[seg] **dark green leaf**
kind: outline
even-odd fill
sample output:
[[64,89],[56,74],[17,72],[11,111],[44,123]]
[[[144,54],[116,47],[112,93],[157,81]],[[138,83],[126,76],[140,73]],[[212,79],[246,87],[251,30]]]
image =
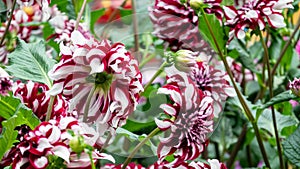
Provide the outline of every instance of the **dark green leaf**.
[[126,129],[131,132],[137,134],[141,135],[142,134],[148,134],[157,127],[155,122],[154,121],[143,123],[138,122],[128,119],[126,122],[126,123],[122,128]]
[[55,62],[54,60],[47,57],[45,49],[45,43],[42,41],[34,43],[27,44],[22,40],[18,40],[18,44],[15,50],[15,51],[8,55],[9,59],[10,65],[6,67],[6,71],[8,71],[11,75],[21,79],[28,80],[30,80],[43,83],[49,86],[50,87],[52,86],[52,82],[48,75],[49,70],[54,66]]
[[[206,14],[209,23],[210,23],[212,30],[213,33],[216,39],[221,51],[223,52],[224,49],[227,42],[227,36],[228,32],[226,30],[226,34],[224,33],[225,31],[222,26],[221,26],[219,21],[214,14]],[[211,34],[208,26],[205,21],[205,19],[203,15],[202,15],[200,16],[199,17],[199,29],[202,36],[211,46],[217,53],[218,51],[216,45]]]
[[17,126],[26,125],[33,129],[40,123],[39,119],[32,113],[32,111],[22,104],[21,104],[20,100],[17,99],[12,97],[6,97],[0,96],[0,116],[8,120],[6,120],[2,122],[2,132],[0,136],[0,161],[5,153],[5,152],[9,150],[17,140],[16,140],[18,133],[15,129]]
[[298,167],[300,167],[300,133],[300,126],[298,126],[297,130],[285,140],[282,144],[285,156],[287,157],[289,161]]
[[120,13],[122,22],[124,22],[126,24],[130,24],[132,21],[132,16],[131,18],[132,12],[132,11],[133,10],[129,9],[120,8],[119,11],[120,9]]
[[290,92],[292,91],[287,91],[283,92],[277,95],[270,100],[266,103],[260,107],[260,109],[264,109],[276,104],[279,103],[287,101],[294,99],[297,99],[297,95],[296,97],[295,95]]

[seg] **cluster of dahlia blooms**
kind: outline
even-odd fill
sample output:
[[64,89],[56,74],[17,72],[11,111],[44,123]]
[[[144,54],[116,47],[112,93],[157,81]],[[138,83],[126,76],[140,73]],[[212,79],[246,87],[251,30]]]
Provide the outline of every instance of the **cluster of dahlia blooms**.
[[82,119],[86,108],[88,109],[87,122],[92,123],[102,124],[108,127],[116,128],[124,124],[129,114],[134,111],[139,97],[139,93],[144,90],[140,82],[142,77],[140,71],[139,71],[137,62],[125,48],[124,44],[118,43],[112,45],[106,40],[98,41],[91,37],[85,37],[80,31],[74,31],[71,35],[71,46],[65,46],[62,42],[60,46],[62,57],[59,63],[55,65],[53,69],[49,72],[49,76],[54,80],[54,85],[50,92],[52,96],[61,93],[70,100],[70,110],[76,109]]
[[281,28],[286,26],[284,19],[282,15],[282,10],[286,8],[293,8],[292,4],[293,0],[249,0],[243,4],[243,6],[237,9],[233,6],[225,6],[223,7],[226,19],[226,25],[232,28],[231,29],[230,33],[235,35],[237,38],[241,39],[245,37],[247,31],[250,29],[254,30],[258,28],[262,31],[265,27],[266,23],[268,23],[270,27],[275,28]]
[[[43,122],[33,130],[24,136],[24,140],[21,141],[17,146],[17,152],[12,164],[12,168],[23,168],[27,167],[32,168],[45,168],[48,166],[57,167],[66,166],[69,168],[85,168],[91,166],[89,155],[82,149],[79,151],[72,148],[70,143],[72,139],[76,139],[81,135],[85,141],[82,143],[92,146],[95,144],[98,137],[98,135],[93,128],[89,127],[83,123],[79,123],[78,120],[72,117],[62,117],[57,120],[51,120],[48,122]],[[94,150],[91,156],[95,163],[97,159],[105,159],[114,162],[113,158],[106,154],[100,153],[96,150]],[[59,158],[52,159],[51,156],[55,156]],[[69,132],[72,130],[73,135]],[[79,145],[75,145],[78,147]]]

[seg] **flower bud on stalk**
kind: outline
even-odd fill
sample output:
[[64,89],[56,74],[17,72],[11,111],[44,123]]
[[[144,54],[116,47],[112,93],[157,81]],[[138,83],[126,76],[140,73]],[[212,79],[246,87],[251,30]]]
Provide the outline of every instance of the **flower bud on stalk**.
[[69,143],[70,147],[72,150],[73,151],[77,153],[80,153],[84,150],[85,146],[84,139],[82,136],[74,136],[70,141]]
[[298,78],[293,78],[295,79],[291,82],[290,83],[289,88],[291,89],[292,93],[299,97],[300,97],[300,78],[296,79]]
[[189,2],[191,7],[196,10],[196,9],[200,9],[203,5],[203,3],[204,5],[203,0],[190,0],[190,2]]
[[189,72],[191,67],[195,65],[198,57],[197,53],[193,52],[189,50],[179,50],[175,53],[173,53],[171,52],[167,54],[169,62],[173,62],[174,63],[176,68],[181,71],[188,72]]

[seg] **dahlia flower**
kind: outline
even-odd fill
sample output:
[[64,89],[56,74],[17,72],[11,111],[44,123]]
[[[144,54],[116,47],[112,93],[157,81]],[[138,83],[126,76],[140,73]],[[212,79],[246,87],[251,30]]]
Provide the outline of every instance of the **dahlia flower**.
[[38,7],[42,10],[43,16],[43,20],[45,20],[49,18],[50,16],[50,10],[49,5],[51,0],[17,0],[17,2],[20,6],[22,8],[32,6],[40,6]]
[[205,143],[207,140],[206,135],[213,131],[213,100],[209,97],[205,96],[200,89],[198,89],[192,80],[188,76],[188,75],[177,70],[173,66],[166,69],[168,79],[167,84],[158,90],[158,94],[164,94],[169,95],[172,102],[172,104],[163,104],[160,106],[166,114],[172,117],[171,119],[159,120],[161,119],[155,119],[156,123],[161,130],[170,130],[170,135],[166,138],[162,139],[158,147],[157,153],[160,160],[163,160],[167,155],[174,154],[175,160],[173,163],[173,167],[177,167],[181,162],[188,160],[192,160],[198,157],[205,147]]
[[147,168],[150,169],[167,169],[171,168],[176,169],[227,169],[226,165],[222,163],[221,163],[216,159],[209,160],[211,159],[209,159],[207,163],[197,162],[191,161],[193,162],[187,163],[188,162],[183,162],[177,167],[172,167],[172,164],[166,161],[161,162],[157,162]]
[[[50,38],[54,38],[54,41],[58,43],[62,42],[66,45],[69,45],[71,40],[71,33],[75,30],[75,26],[76,22],[74,19],[69,19],[69,17],[63,13],[57,11],[54,17],[49,20],[49,22],[54,29],[55,33],[51,35],[48,39]],[[83,23],[79,23],[78,30],[79,31],[87,38],[91,37],[91,35],[87,28]]]
[[289,87],[292,92],[299,97],[300,97],[300,78],[294,78],[294,80],[292,82],[290,81]]
[[[32,109],[33,113],[41,120],[45,120],[48,106],[49,105],[50,97],[46,92],[49,90],[48,86],[40,83],[29,81],[25,84],[19,81],[18,80],[15,84],[14,82],[12,89],[14,96],[20,99],[22,103],[24,103],[28,108]],[[66,115],[65,113],[68,107],[68,102],[60,95],[58,95],[56,99],[54,101],[53,108],[51,116],[51,118],[56,118],[61,116],[62,115]],[[72,114],[75,115],[77,114]]]
[[231,58],[227,57],[226,59],[227,59],[229,65],[235,79],[235,81],[236,81],[241,84],[244,82],[247,82],[255,80],[255,75],[250,70],[245,68],[244,70],[243,67],[240,63],[238,63]]
[[298,41],[295,48],[297,53],[299,57],[300,60],[300,40],[298,40]]
[[[30,22],[38,22],[42,21],[42,13],[38,10],[36,10],[37,6],[30,6],[32,7],[27,7],[22,9],[18,9],[13,11],[13,17],[10,25],[9,30],[6,35],[4,42],[0,48],[0,62],[7,65],[8,61],[7,54],[8,54],[14,50],[16,46],[16,41],[17,37],[29,43],[29,39],[32,34],[36,34],[41,32],[41,27],[37,26],[24,26],[23,24]],[[4,34],[7,22],[0,27],[0,36],[1,38]]]
[[[49,165],[55,165],[51,162],[56,163],[61,160],[57,159],[54,161],[50,160],[52,156],[61,158],[63,160],[60,165],[65,165],[69,168],[84,168],[90,166],[90,160],[87,160],[88,156],[85,151],[82,151],[80,156],[77,156],[78,152],[76,153],[72,151],[68,144],[74,136],[69,133],[69,129],[73,131],[75,135],[84,137],[84,143],[88,145],[93,146],[98,138],[97,134],[93,128],[89,127],[85,124],[79,123],[75,118],[71,117],[64,117],[57,120],[51,120],[48,122],[43,122],[32,131],[24,136],[24,140],[20,142],[17,146],[18,152],[13,161],[12,168],[20,168],[24,167],[37,168],[45,168]],[[92,153],[92,157],[95,163],[97,159],[105,159],[113,161],[115,160],[109,155],[100,153],[95,150]]]
[[[135,110],[139,94],[143,89],[141,83],[141,74],[138,68],[137,62],[130,54],[121,43],[110,45],[108,41],[104,40],[100,42],[92,38],[87,38],[78,31],[74,31],[71,35],[72,46],[68,47],[61,43],[60,46],[62,57],[61,61],[49,72],[49,76],[54,80],[54,84],[50,94],[55,95],[61,93],[70,99],[70,110],[76,109],[80,115],[83,115],[85,106],[89,106],[89,112],[87,122],[96,122],[102,124],[106,124],[110,127],[116,128],[124,124],[129,114]],[[86,105],[87,95],[90,95],[90,104]]]
[[189,75],[199,89],[203,91],[204,95],[213,98],[214,116],[217,117],[222,110],[222,105],[221,103],[225,101],[228,96],[231,97],[235,96],[235,92],[232,86],[230,86],[229,81],[229,76],[224,71],[220,70],[217,69],[212,66],[208,65],[204,62],[197,62],[194,67],[191,68],[191,73],[190,71]]
[[181,4],[179,0],[155,0],[155,4],[153,8],[149,8],[151,22],[154,24],[154,30],[153,34],[159,38],[167,42],[172,51],[176,51],[179,49],[189,49],[193,51],[206,51],[204,50],[211,51],[208,45],[205,41],[201,39],[200,34],[198,28],[198,17],[195,13],[193,9],[188,5]]
[[232,34],[234,33],[237,38],[241,39],[245,37],[245,33],[249,29],[255,30],[257,27],[261,30],[265,29],[266,22],[273,28],[280,28],[285,27],[284,19],[282,15],[282,10],[286,8],[293,8],[292,4],[293,0],[250,0],[244,4],[241,8],[237,9],[233,6],[225,6],[223,7],[226,19],[226,25],[232,28],[230,32]]

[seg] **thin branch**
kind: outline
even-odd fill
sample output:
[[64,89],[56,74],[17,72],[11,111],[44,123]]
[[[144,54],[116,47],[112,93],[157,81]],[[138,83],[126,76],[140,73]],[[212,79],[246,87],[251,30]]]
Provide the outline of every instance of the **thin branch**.
[[16,4],[16,0],[14,0],[13,3],[10,14],[10,17],[5,29],[5,30],[0,42],[0,46],[2,46],[5,39],[7,33],[11,24],[12,18],[13,18],[13,14]]
[[74,30],[77,30],[82,16],[86,5],[87,4],[87,0],[84,0],[83,4],[82,5],[81,9],[77,16],[76,22]]
[[[268,75],[268,80],[269,92],[270,100],[273,96],[273,77],[271,72],[271,68],[269,58],[270,60],[268,49],[265,41],[264,40],[263,36],[261,31],[259,31],[259,33],[260,39],[264,49],[265,54],[264,52],[265,62],[267,67]],[[284,164],[281,147],[278,132],[276,120],[276,116],[275,111],[273,106],[271,106],[272,118],[275,135],[277,148],[278,150],[279,157],[280,163],[280,168],[283,169],[284,169]]]
[[138,27],[138,21],[136,11],[136,0],[132,0],[132,13],[133,13],[132,17],[133,21],[134,37],[134,45],[135,43],[134,53],[135,51],[138,57],[139,55],[139,42]]
[[53,108],[54,101],[56,96],[50,96],[50,99],[49,104],[47,110],[46,117],[45,121],[49,121],[50,120]]

